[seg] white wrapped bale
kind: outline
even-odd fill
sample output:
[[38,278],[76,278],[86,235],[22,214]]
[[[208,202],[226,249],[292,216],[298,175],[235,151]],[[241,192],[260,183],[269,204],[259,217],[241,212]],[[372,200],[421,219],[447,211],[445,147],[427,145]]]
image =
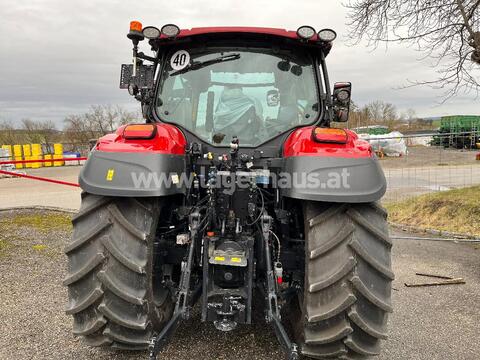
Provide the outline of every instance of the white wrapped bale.
[[381,151],[384,155],[394,157],[404,156],[407,155],[407,148],[403,134],[397,131],[396,131],[381,135],[376,135],[360,134],[359,136],[364,139],[369,141],[375,151]]

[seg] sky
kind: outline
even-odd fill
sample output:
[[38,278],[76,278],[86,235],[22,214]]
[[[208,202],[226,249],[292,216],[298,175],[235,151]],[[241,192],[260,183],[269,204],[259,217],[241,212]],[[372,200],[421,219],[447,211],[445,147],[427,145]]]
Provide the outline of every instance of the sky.
[[159,27],[167,23],[173,23],[183,28],[206,26],[250,26],[273,27],[295,30],[301,25],[310,25],[317,29],[331,28],[337,31],[338,36],[328,60],[331,81],[351,81],[353,85],[353,99],[359,106],[375,100],[393,103],[401,113],[412,107],[418,116],[425,117],[460,114],[480,114],[480,106],[474,96],[462,94],[440,105],[441,93],[425,86],[398,90],[410,80],[429,80],[435,78],[435,70],[430,67],[428,60],[420,61],[421,54],[405,46],[395,45],[373,51],[362,44],[347,47],[346,10],[339,1],[314,0],[290,1],[215,0],[201,1],[104,0],[100,1],[31,0],[17,1],[0,0],[2,15],[0,23],[1,46],[0,51],[0,119],[18,123],[24,118],[39,120],[53,120],[60,130],[66,115],[86,112],[91,105],[104,104],[120,105],[131,111],[140,111],[139,103],[119,88],[120,65],[131,61],[131,43],[126,37],[131,19],[141,21],[144,26],[152,25]]

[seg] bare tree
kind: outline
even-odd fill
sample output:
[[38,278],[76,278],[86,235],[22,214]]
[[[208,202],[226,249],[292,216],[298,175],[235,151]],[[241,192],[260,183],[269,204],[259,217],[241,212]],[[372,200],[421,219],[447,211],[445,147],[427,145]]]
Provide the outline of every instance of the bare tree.
[[143,117],[140,113],[136,112],[130,112],[118,106],[117,105],[118,119],[118,124],[123,125],[134,122],[138,122],[138,121],[142,122]]
[[49,120],[44,121],[40,121],[28,119],[22,119],[22,128],[24,135],[24,140],[29,143],[49,144],[51,139],[55,136],[56,131],[54,122]]
[[350,108],[349,121],[349,126],[355,128],[357,128],[363,126],[368,126],[369,122],[369,115],[368,110],[365,106],[361,108],[352,101]]
[[366,110],[367,110],[369,122],[373,124],[378,124],[387,125],[398,120],[398,117],[396,108],[393,104],[380,101],[373,101],[365,106]]
[[394,128],[399,120],[399,117],[396,108],[393,104],[378,100],[371,102],[362,107],[355,105],[351,107],[350,112],[349,123],[351,127],[358,127],[374,125],[383,125]]
[[83,115],[68,115],[64,120],[65,125],[63,132],[66,142],[73,144],[75,143],[88,144],[89,140],[98,136],[97,132],[89,127]]
[[352,37],[356,43],[364,38],[368,40],[369,45],[376,47],[383,42],[398,42],[416,46],[417,49],[425,54],[425,58],[431,58],[435,60],[433,64],[438,73],[438,78],[430,81],[415,81],[410,85],[429,85],[434,88],[444,89],[444,100],[462,91],[468,92],[473,90],[478,95],[480,88],[480,0],[351,0],[345,5],[348,10],[349,26]]
[[19,133],[11,123],[5,120],[1,120],[0,123],[0,145],[9,145],[18,144],[20,139]]
[[408,108],[404,114],[402,114],[402,119],[408,123],[408,128],[412,127],[414,121],[418,119],[417,118],[416,113],[414,109]]
[[77,143],[86,144],[91,140],[115,131],[120,125],[133,122],[141,116],[128,111],[119,106],[103,105],[96,105],[91,107],[90,111],[81,115],[70,115],[66,117],[64,121],[65,125],[64,130],[64,135],[67,141],[73,144]]
[[85,114],[84,118],[89,129],[99,133],[101,136],[115,131],[120,125],[131,122],[135,119],[135,114],[127,111],[119,106],[103,105],[96,105],[91,107],[91,111]]

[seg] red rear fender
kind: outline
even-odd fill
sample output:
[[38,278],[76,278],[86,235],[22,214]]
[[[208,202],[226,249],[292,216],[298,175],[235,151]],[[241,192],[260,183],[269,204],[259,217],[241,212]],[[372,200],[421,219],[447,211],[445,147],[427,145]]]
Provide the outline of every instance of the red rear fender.
[[174,154],[181,155],[185,153],[185,148],[187,143],[184,134],[176,127],[169,124],[155,124],[157,130],[154,137],[150,139],[125,139],[122,135],[126,125],[120,127],[115,133],[106,135],[100,138],[96,146],[96,150],[107,152],[139,152],[167,154]]
[[[345,130],[347,135],[346,144],[321,142],[314,140],[313,135],[314,126],[294,130],[285,142],[283,150],[284,162],[282,171],[289,179],[306,179],[301,181],[291,182],[291,185],[281,189],[283,196],[302,200],[344,203],[364,203],[378,201],[384,194],[386,190],[386,180],[379,163],[373,152],[370,144],[366,141],[358,138],[357,134],[349,130]],[[342,141],[346,139],[329,139],[325,136],[325,141]]]
[[342,157],[345,158],[364,158],[372,156],[372,149],[370,144],[366,141],[358,138],[357,134],[351,130],[345,129],[348,136],[347,144],[321,143],[314,140],[312,136],[312,132],[315,126],[310,126],[297,129],[288,137],[284,144],[283,153],[283,157],[302,156]]

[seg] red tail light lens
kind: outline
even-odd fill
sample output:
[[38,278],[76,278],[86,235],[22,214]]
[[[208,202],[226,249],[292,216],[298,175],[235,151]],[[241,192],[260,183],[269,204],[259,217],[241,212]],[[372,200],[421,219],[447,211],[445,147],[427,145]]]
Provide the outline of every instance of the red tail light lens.
[[124,129],[122,136],[126,139],[152,139],[155,135],[157,127],[152,124],[130,124],[132,125],[127,125]]
[[313,139],[318,142],[325,143],[347,144],[348,136],[344,129],[328,128],[316,127],[313,131]]

